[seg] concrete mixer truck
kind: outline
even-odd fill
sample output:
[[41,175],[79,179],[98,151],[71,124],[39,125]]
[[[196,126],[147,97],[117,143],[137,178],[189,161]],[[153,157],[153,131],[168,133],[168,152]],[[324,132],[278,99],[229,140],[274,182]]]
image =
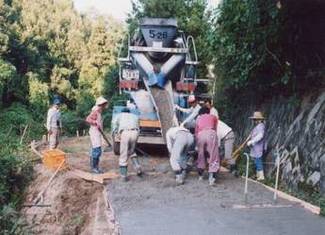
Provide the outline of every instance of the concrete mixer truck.
[[[165,135],[167,131],[171,126],[176,125],[181,117],[176,117],[173,105],[177,104],[182,107],[187,107],[187,96],[194,93],[199,83],[206,84],[207,79],[197,79],[197,66],[199,63],[197,56],[194,38],[179,30],[175,19],[159,18],[144,18],[140,20],[139,28],[132,37],[128,34],[127,43],[127,48],[121,48],[120,52],[127,51],[125,57],[119,56],[119,92],[128,94],[129,99],[127,105],[133,113],[139,115],[140,123],[140,133],[138,141],[139,144],[146,144],[161,145],[165,144]],[[115,153],[119,154],[119,137],[114,132],[112,135],[114,144],[113,148]],[[114,119],[124,106],[114,106],[112,120]]]

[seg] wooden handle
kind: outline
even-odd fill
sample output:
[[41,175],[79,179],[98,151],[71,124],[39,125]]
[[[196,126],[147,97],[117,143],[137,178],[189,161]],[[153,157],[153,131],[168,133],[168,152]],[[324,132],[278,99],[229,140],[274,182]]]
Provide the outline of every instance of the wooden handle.
[[251,136],[249,135],[243,143],[233,152],[232,157],[232,158],[237,159],[239,155],[239,153],[246,145],[249,140],[250,140]]

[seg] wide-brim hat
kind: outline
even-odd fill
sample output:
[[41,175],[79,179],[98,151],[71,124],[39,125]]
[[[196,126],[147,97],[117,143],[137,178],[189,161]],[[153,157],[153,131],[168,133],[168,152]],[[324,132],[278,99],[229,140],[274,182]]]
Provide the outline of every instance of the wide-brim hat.
[[101,96],[102,97],[97,98],[96,100],[96,104],[97,106],[102,105],[108,103],[108,102],[105,98]]
[[194,95],[189,95],[188,97],[188,101],[187,99],[188,103],[192,103],[196,101],[196,99]]
[[257,111],[253,113],[253,116],[249,117],[250,119],[259,120],[264,120],[265,118],[262,113],[262,112]]

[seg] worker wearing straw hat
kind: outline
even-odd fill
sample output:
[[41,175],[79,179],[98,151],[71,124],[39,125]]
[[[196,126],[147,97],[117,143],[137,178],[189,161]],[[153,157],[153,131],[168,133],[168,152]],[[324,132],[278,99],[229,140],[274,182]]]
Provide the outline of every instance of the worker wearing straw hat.
[[89,135],[90,135],[91,145],[90,166],[92,172],[97,174],[102,173],[102,172],[99,167],[100,155],[101,157],[102,151],[102,136],[100,130],[103,130],[102,112],[107,106],[108,102],[105,98],[101,97],[100,97],[96,99],[96,103],[91,112],[86,118],[86,122],[90,124]]
[[250,134],[250,139],[247,143],[247,146],[249,146],[251,150],[250,149],[250,154],[252,158],[254,158],[255,163],[257,180],[264,180],[264,178],[263,163],[262,158],[265,146],[265,126],[264,121],[265,119],[262,113],[258,111],[257,111],[255,112],[254,112],[253,116],[250,117],[254,122],[255,127],[253,129]]
[[46,127],[48,131],[49,139],[49,149],[53,149],[57,147],[58,146],[59,128],[62,128],[61,115],[59,108],[60,108],[60,100],[57,98],[55,98],[52,106],[48,111],[47,116],[47,120]]

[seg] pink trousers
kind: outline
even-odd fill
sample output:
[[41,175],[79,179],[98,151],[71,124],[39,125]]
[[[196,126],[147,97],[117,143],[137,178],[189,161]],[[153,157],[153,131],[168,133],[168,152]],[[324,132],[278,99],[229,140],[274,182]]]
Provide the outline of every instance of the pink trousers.
[[218,141],[217,134],[215,130],[210,129],[208,130],[203,130],[198,133],[197,138],[198,157],[197,162],[197,168],[203,170],[206,168],[206,161],[208,161],[209,168],[207,172],[214,173],[218,171],[220,167],[220,163],[218,145]]

